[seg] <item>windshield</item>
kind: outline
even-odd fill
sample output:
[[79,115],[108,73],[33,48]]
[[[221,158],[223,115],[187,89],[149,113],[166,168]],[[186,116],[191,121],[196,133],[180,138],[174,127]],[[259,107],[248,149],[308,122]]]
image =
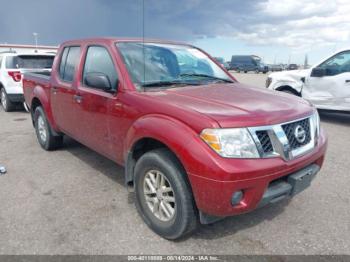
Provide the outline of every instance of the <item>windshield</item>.
[[17,56],[7,57],[6,66],[6,68],[11,69],[21,69],[19,68],[28,69],[48,69],[52,67],[54,56],[49,56],[45,55],[39,56],[41,55],[21,55]]
[[231,78],[205,54],[197,49],[189,46],[169,44],[130,42],[116,43],[122,55],[124,62],[131,77],[137,89],[144,90],[151,87],[168,88],[174,86],[178,87],[188,85],[200,85],[209,84],[215,82],[232,82]]

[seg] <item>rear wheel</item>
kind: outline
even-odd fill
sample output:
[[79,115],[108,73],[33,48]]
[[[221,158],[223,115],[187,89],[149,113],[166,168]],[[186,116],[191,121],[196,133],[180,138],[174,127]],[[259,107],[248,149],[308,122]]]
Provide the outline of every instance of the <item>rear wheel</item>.
[[6,92],[5,88],[1,88],[1,95],[0,93],[1,100],[1,104],[5,112],[9,112],[13,110],[14,110],[15,106],[15,104],[10,101]]
[[46,116],[42,107],[38,107],[35,109],[34,118],[35,128],[38,141],[42,148],[48,151],[56,149],[62,146],[63,142],[63,136],[57,136],[53,135],[49,122],[47,120]]
[[167,239],[177,239],[191,232],[196,228],[198,220],[196,214],[196,209],[190,187],[186,179],[186,174],[176,158],[171,152],[166,149],[157,149],[144,154],[137,162],[135,169],[135,180],[136,202],[137,210],[145,222],[154,232]]

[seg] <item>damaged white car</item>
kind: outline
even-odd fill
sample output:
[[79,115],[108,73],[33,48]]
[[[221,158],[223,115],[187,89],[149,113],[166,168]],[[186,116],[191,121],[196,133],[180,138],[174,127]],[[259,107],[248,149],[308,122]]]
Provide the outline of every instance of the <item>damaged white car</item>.
[[299,96],[309,101],[318,108],[321,109],[345,111],[350,111],[350,49],[346,49],[338,52],[316,64],[316,65],[309,69],[279,72],[270,74],[266,82],[266,87],[273,90],[281,91]]

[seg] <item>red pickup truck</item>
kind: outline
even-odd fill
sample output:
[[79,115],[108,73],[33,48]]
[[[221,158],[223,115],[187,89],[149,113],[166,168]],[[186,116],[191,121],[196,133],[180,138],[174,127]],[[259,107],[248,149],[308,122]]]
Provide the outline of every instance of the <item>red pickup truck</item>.
[[299,98],[278,92],[254,88],[241,84],[204,51],[190,45],[171,42],[108,38],[100,38],[65,42],[60,47],[54,62],[51,74],[26,74],[23,81],[25,101],[30,109],[38,141],[45,150],[52,150],[61,146],[65,134],[125,167],[125,184],[136,193],[136,205],[140,215],[150,228],[167,239],[175,239],[193,231],[199,223],[208,224],[227,216],[241,214],[294,195],[308,187],[323,163],[327,143],[325,134],[320,127],[319,117],[315,108],[307,102]]

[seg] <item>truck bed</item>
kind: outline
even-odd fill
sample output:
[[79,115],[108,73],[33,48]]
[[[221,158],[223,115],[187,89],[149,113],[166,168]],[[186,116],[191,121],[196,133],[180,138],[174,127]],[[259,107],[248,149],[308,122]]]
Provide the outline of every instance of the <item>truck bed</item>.
[[32,101],[32,99],[34,95],[34,89],[38,89],[38,87],[46,93],[47,93],[47,97],[49,97],[49,92],[51,85],[50,86],[51,71],[37,71],[35,72],[30,72],[24,73],[23,80],[23,91],[26,103],[29,108],[31,107],[31,104],[28,104],[28,101]]

